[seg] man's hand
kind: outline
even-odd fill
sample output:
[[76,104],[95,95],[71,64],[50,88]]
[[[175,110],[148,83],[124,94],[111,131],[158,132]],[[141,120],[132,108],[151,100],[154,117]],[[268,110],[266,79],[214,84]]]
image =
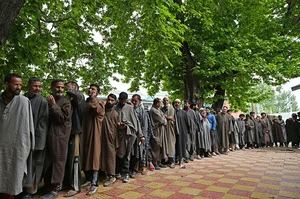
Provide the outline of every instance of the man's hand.
[[231,131],[229,131],[228,133],[230,136],[231,132]]
[[50,105],[52,105],[56,104],[56,103],[55,99],[53,95],[51,95],[47,97],[47,100]]
[[119,130],[122,130],[126,128],[128,126],[126,124],[118,122],[117,125]]
[[141,143],[145,143],[145,137],[141,137],[140,139]]

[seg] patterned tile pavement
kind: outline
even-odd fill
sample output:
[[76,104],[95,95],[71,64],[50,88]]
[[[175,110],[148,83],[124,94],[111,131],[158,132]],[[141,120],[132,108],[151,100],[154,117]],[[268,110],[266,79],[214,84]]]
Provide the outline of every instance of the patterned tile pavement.
[[84,188],[83,192],[71,198],[77,199],[86,198],[91,199],[122,198],[137,199],[135,198],[152,199],[158,198],[187,199],[199,199],[203,198],[222,199],[265,198],[271,199],[296,198],[300,198],[300,150],[287,150],[283,148],[274,148],[272,149],[258,149],[232,152],[228,155],[222,155],[211,158],[206,158],[188,163],[186,169],[179,169],[179,165],[174,169],[169,168],[151,172],[144,176],[138,175],[136,179],[130,179],[129,183],[125,184],[120,181],[115,182],[112,187],[104,187],[100,184],[97,194],[87,197],[85,194],[88,188]]

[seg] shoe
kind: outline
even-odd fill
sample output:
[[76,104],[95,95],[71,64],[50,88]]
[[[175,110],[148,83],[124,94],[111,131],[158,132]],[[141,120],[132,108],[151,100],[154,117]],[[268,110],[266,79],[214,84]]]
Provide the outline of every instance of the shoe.
[[120,173],[119,173],[115,175],[116,180],[117,179],[121,179],[122,177]]
[[91,195],[97,192],[98,186],[92,185],[91,186],[89,190],[86,194],[87,195]]
[[155,170],[160,170],[161,169],[157,164],[154,166]]
[[201,160],[199,159],[201,159],[200,155],[197,155],[197,159]]
[[202,158],[204,158],[204,155],[199,156]]
[[141,173],[142,175],[146,175],[147,173],[147,167],[145,166],[142,167],[142,172]]
[[129,181],[129,174],[125,174],[123,179],[123,183],[128,183]]
[[218,152],[216,152],[216,155],[220,155],[220,153]]
[[180,164],[180,169],[185,169],[186,167],[186,165],[184,164]]
[[22,197],[21,199],[32,199],[32,195],[29,193],[25,193]]
[[53,192],[50,192],[40,197],[40,199],[54,199],[58,197],[58,195],[57,194]]
[[137,173],[135,172],[137,171],[133,171],[130,175],[131,178],[136,178]]
[[72,190],[67,191],[65,195],[63,196],[66,197],[71,197],[77,195],[79,192],[80,194],[80,191],[76,191],[71,189]]
[[155,169],[154,165],[153,165],[151,161],[149,164],[149,169],[150,171],[154,171]]
[[212,152],[212,156],[216,156],[216,153],[214,152]]
[[175,164],[173,163],[171,163],[170,168],[174,169],[175,168]]
[[167,165],[165,165],[161,163],[158,165],[160,168],[167,168]]
[[189,159],[192,161],[194,161],[194,155],[191,155]]
[[116,178],[112,176],[110,177],[104,182],[103,186],[106,187],[111,186],[116,180]]

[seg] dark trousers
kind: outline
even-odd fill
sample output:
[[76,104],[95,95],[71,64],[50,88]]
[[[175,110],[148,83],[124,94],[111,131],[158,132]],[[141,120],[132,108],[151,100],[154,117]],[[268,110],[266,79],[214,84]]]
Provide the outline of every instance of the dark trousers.
[[118,155],[116,158],[116,174],[127,174],[129,173],[130,165],[130,155],[125,154],[123,158],[120,158]]
[[79,134],[76,135],[74,134],[70,136],[70,138],[68,146],[68,153],[67,160],[65,168],[64,186],[65,186],[68,188],[70,188],[77,191],[81,191],[81,172],[80,155],[76,156],[75,157],[75,152],[76,144],[78,144],[78,146],[77,146],[80,152],[79,145],[80,141],[75,142],[75,136],[78,136],[77,140],[78,139],[80,139]]

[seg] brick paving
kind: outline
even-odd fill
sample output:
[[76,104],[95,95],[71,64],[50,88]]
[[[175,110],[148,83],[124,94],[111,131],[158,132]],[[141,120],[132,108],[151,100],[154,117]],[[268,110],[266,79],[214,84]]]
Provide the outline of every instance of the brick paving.
[[120,180],[115,182],[112,187],[103,187],[101,181],[97,194],[88,197],[86,196],[87,188],[83,188],[82,193],[70,198],[79,199],[83,198],[94,199],[106,198],[131,199],[143,198],[146,199],[167,198],[178,199],[196,199],[207,198],[220,199],[267,198],[276,198],[280,199],[287,198],[300,198],[300,150],[296,149],[294,150],[283,148],[274,148],[272,149],[258,149],[232,152],[227,155],[222,155],[211,158],[206,158],[187,163],[187,169],[179,169],[179,165],[174,169],[169,168],[151,172],[144,176],[138,175],[136,179],[130,179],[130,183],[122,183]]

